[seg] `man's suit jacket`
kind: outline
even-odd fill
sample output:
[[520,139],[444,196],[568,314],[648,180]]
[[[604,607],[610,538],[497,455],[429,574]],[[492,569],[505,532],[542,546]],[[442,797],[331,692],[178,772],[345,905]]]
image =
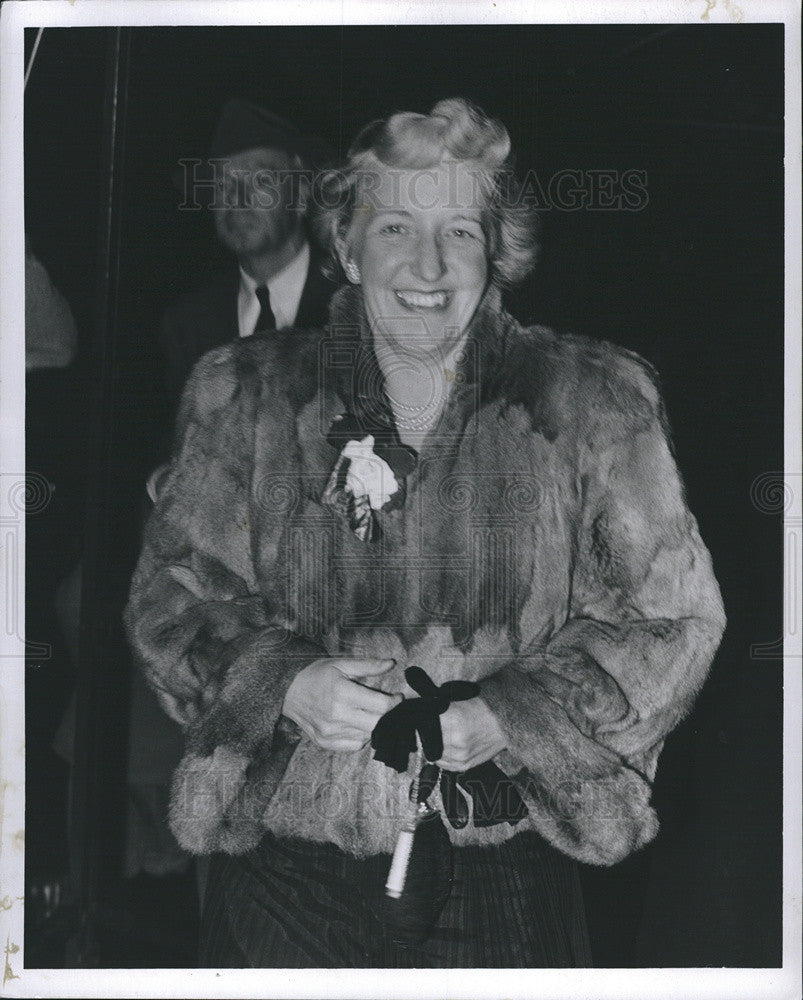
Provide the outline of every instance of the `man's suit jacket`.
[[[167,309],[162,319],[160,333],[160,344],[166,363],[165,379],[169,396],[171,421],[175,416],[182,391],[191,370],[201,356],[216,346],[238,339],[238,295],[240,283],[239,269],[234,267],[216,276],[209,285],[183,295]],[[300,328],[319,328],[328,321],[328,302],[338,285],[320,273],[320,260],[313,254],[311,259],[294,326]]]

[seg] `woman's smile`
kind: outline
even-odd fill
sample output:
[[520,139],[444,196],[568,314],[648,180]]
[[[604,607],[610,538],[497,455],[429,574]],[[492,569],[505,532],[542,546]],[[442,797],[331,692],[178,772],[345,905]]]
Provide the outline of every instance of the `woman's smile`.
[[447,309],[452,299],[452,292],[447,290],[425,291],[420,291],[409,289],[395,289],[394,293],[398,301],[407,308],[415,310],[422,309]]

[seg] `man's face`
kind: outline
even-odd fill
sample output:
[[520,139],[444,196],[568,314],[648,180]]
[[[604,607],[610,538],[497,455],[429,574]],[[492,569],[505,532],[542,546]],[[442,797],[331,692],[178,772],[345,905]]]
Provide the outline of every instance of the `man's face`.
[[258,147],[229,156],[218,168],[219,184],[214,211],[215,225],[218,237],[224,245],[239,257],[264,254],[280,250],[300,226],[302,214],[300,205],[303,189],[300,185],[300,174],[290,157],[284,151]]

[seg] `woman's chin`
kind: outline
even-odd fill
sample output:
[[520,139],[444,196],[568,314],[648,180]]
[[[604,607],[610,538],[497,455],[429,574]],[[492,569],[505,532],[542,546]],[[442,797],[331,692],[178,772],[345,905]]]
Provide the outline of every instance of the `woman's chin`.
[[413,316],[396,319],[382,324],[380,342],[376,346],[380,352],[384,349],[400,355],[409,355],[425,357],[434,355],[441,359],[460,341],[467,323],[456,320],[449,320],[441,316],[417,314]]

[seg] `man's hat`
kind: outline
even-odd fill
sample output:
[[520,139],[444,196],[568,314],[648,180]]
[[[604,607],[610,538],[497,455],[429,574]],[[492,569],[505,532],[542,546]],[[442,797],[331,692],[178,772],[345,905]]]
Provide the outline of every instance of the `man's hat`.
[[300,157],[304,164],[316,170],[333,162],[333,152],[328,145],[316,137],[305,135],[294,125],[276,114],[248,101],[236,99],[228,102],[222,110],[211,143],[210,158],[224,158],[249,149],[262,148],[280,149]]
[[[212,171],[210,160],[225,158],[247,150],[259,148],[279,149],[300,157],[305,168],[316,172],[335,163],[334,151],[326,142],[316,137],[303,134],[297,127],[279,116],[250,102],[242,100],[230,100],[224,107],[219,117],[205,164],[203,159],[182,159],[171,173],[172,186],[196,207],[210,207],[212,196],[207,177]],[[197,179],[197,186],[190,192],[186,187],[189,179]]]

